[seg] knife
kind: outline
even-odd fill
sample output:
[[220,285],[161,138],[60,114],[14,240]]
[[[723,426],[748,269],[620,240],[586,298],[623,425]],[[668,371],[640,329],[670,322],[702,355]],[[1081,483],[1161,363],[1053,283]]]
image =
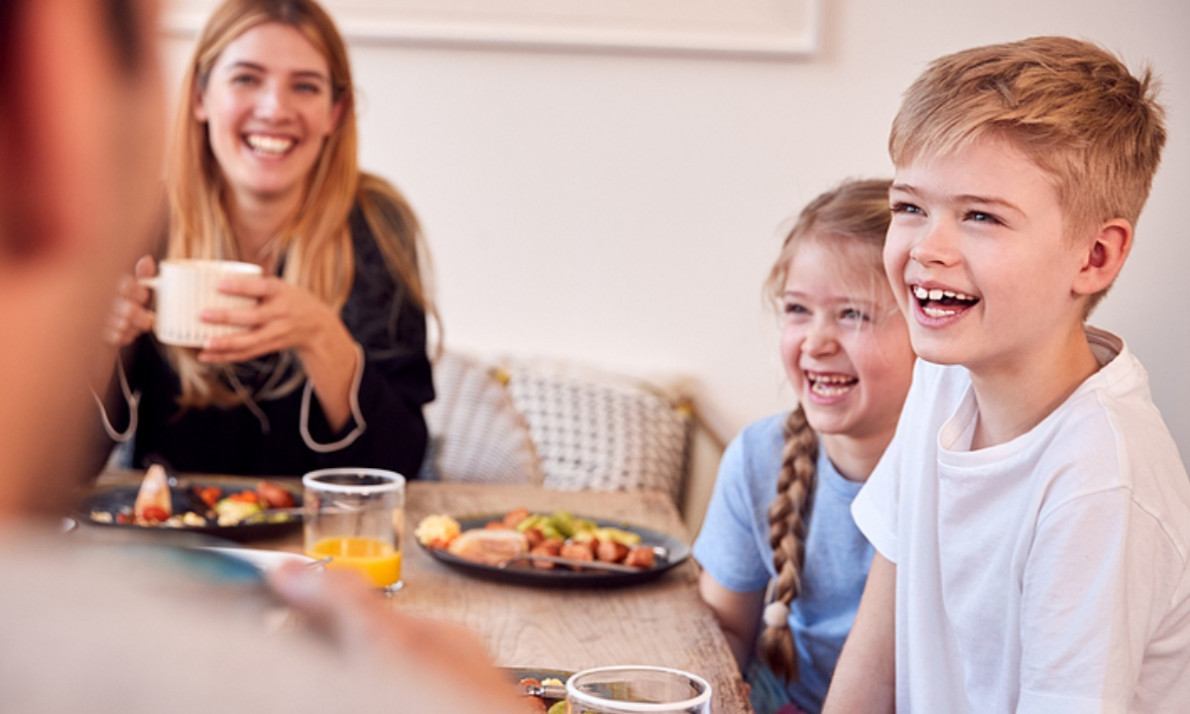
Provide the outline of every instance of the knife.
[[518,685],[519,693],[525,696],[534,696],[554,700],[563,700],[567,697],[566,687],[563,685],[556,685],[536,684],[528,682]]

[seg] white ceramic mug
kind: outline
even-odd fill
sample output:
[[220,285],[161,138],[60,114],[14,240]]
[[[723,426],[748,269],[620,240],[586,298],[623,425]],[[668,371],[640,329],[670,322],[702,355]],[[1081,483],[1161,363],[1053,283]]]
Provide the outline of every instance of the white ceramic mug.
[[256,304],[256,298],[221,293],[218,289],[219,283],[227,278],[262,275],[260,266],[249,263],[220,260],[167,260],[160,261],[158,276],[151,278],[143,278],[138,281],[156,292],[156,314],[154,331],[159,341],[166,344],[187,347],[202,347],[209,338],[244,332],[247,328],[241,326],[205,323],[201,317],[203,310],[210,308],[231,309],[250,307]]

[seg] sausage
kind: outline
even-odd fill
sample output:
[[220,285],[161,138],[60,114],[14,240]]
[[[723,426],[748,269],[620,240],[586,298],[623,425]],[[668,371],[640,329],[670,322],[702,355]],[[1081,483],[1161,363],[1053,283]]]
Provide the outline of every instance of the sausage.
[[261,480],[257,485],[256,491],[266,508],[291,508],[296,504],[293,495],[290,491],[270,482]]
[[626,556],[624,563],[626,565],[643,569],[648,569],[653,567],[655,562],[655,554],[651,547],[638,546],[631,549]]
[[[532,548],[530,552],[537,555],[558,556],[563,543],[557,539],[547,539]],[[547,561],[536,560],[532,562],[534,567],[545,570],[551,570],[557,567],[557,564]]]
[[560,552],[560,556],[569,559],[585,561],[593,561],[595,557],[593,549],[590,543],[579,542],[575,541],[569,541],[562,546]]
[[605,540],[600,542],[596,552],[598,560],[613,563],[618,563],[625,559],[629,551],[628,546],[611,540]]
[[503,521],[506,526],[510,528],[515,528],[522,521],[531,515],[529,510],[523,507],[522,507],[511,510],[504,517]]

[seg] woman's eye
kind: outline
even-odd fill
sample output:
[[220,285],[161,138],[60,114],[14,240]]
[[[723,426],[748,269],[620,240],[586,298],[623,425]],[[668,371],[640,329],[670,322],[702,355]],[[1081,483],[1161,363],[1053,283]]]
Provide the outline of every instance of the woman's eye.
[[321,86],[316,84],[303,82],[295,85],[295,90],[302,93],[315,94],[321,93]]
[[891,212],[894,214],[902,213],[903,214],[919,214],[924,213],[921,208],[914,204],[906,202],[894,202],[890,207]]
[[236,85],[249,86],[256,84],[258,79],[255,75],[247,74],[238,74],[232,76],[231,82]]

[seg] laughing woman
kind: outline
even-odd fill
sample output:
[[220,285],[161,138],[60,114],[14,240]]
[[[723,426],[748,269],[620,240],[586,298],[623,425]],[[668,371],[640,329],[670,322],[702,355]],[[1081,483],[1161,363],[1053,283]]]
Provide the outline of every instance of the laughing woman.
[[[426,314],[434,312],[417,267],[423,246],[417,219],[404,198],[389,184],[358,169],[354,91],[345,45],[328,14],[312,0],[228,0],[215,11],[200,35],[186,74],[171,142],[167,177],[170,214],[168,239],[160,257],[240,260],[262,266],[263,276],[224,281],[221,291],[259,298],[255,308],[204,312],[205,321],[246,326],[246,332],[209,339],[201,349],[166,346],[154,339],[148,289],[129,279],[120,286],[108,330],[108,342],[121,349],[121,364],[105,399],[105,429],[114,441],[132,441],[132,466],[159,459],[182,471],[295,476],[316,468],[340,465],[383,467],[415,477],[428,440],[421,407],[434,396],[426,343]],[[134,268],[138,278],[156,274],[155,258],[145,255]]]

